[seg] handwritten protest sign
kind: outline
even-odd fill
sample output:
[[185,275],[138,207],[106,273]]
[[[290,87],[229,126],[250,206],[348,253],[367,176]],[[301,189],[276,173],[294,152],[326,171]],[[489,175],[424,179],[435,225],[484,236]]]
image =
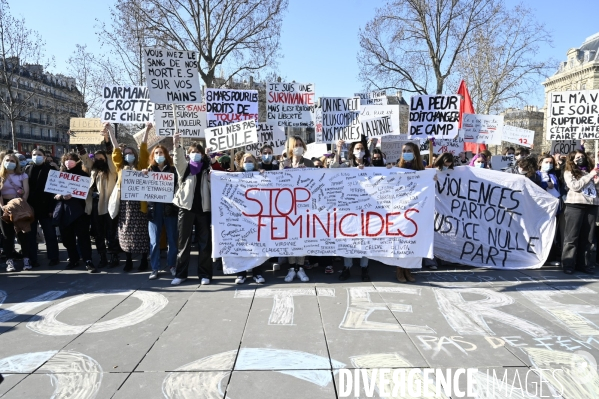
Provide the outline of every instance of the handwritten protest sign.
[[207,120],[208,127],[222,126],[246,120],[258,120],[258,91],[254,90],[207,89],[206,90]]
[[470,142],[482,144],[496,145],[500,145],[502,140],[503,121],[504,117],[500,115],[464,114],[463,115],[462,134],[465,142]]
[[361,137],[360,121],[359,120],[360,110],[359,97],[344,98],[322,97],[320,99],[322,110],[322,135],[324,143],[335,143],[339,140],[343,140],[348,142],[359,141]]
[[581,148],[581,140],[557,140],[552,142],[551,143],[551,148],[550,153],[551,155],[558,154],[568,154],[571,152]]
[[70,118],[69,144],[100,144],[104,139],[102,132],[104,128],[103,124],[99,118]]
[[355,93],[354,96],[360,98],[360,105],[387,105],[388,103],[386,93],[383,89],[379,91],[376,91],[364,93]]
[[127,170],[122,170],[121,200],[158,202],[163,203],[171,203],[174,195],[175,177],[174,173],[162,172],[148,172],[146,175],[143,171]]
[[287,170],[264,173],[235,173],[213,172],[211,180],[213,239],[213,257],[228,256],[255,257],[299,256],[312,255],[316,256],[335,255],[353,257],[409,258],[432,255],[432,234],[434,199],[434,170],[411,172],[382,168],[350,169],[341,171],[332,169]]
[[459,136],[453,140],[434,140],[433,149],[433,153],[438,154],[446,153],[450,153],[455,156],[457,156],[464,151],[464,141],[463,137]]
[[313,84],[285,83],[269,83],[267,97],[267,121],[274,126],[285,127],[314,127],[315,123],[314,117],[315,107],[315,93]]
[[257,137],[258,143],[247,145],[245,151],[253,154],[256,156],[261,156],[260,149],[265,145],[271,145],[274,155],[280,154],[284,151],[286,139],[284,128],[276,127],[266,123],[259,123],[256,125]]
[[531,130],[520,128],[513,126],[507,125],[503,125],[502,136],[502,140],[508,142],[520,145],[521,146],[530,148],[534,143],[534,136],[535,132]]
[[329,152],[327,146],[327,144],[323,143],[309,143],[311,144],[307,144],[307,150],[305,154],[303,155],[305,159],[310,159],[314,157],[318,158],[322,157],[325,154]]
[[390,116],[383,116],[375,119],[365,120],[361,121],[361,131],[363,135],[367,138],[380,138],[386,136],[392,135],[395,133],[392,129],[391,124],[391,120]]
[[408,141],[388,141],[385,139],[383,139],[381,145],[381,150],[385,156],[386,162],[396,164],[399,160],[401,158],[403,146]]
[[143,53],[144,57],[146,82],[149,89],[150,100],[157,104],[183,104],[201,102],[201,89],[199,84],[197,55],[195,51],[182,51],[159,48],[144,48]]
[[222,151],[240,147],[245,147],[258,142],[256,124],[255,120],[248,120],[232,124],[206,129],[205,131],[207,146],[214,152]]
[[549,99],[547,127],[547,134],[546,138],[549,140],[570,140],[599,139],[599,89],[597,90],[589,90],[554,92],[548,93]]
[[398,140],[407,140],[408,138],[407,134],[401,134],[400,117],[400,110],[399,105],[360,105],[360,122],[362,122],[386,116],[390,116],[390,122],[392,130],[392,135]]
[[410,98],[409,139],[424,139],[428,138],[443,139],[454,139],[458,133],[460,102],[460,97],[457,95],[440,95],[428,96],[425,95],[421,96],[414,96]]
[[466,265],[502,269],[514,269],[537,268],[543,266],[552,246],[556,223],[555,215],[558,207],[558,200],[524,176],[493,171],[480,168],[459,167],[451,171],[441,172],[437,175],[435,217],[434,225],[435,235],[434,239],[435,255],[443,260]]
[[130,124],[151,122],[154,110],[154,104],[150,101],[147,87],[137,86],[106,86],[103,90],[103,101],[102,122],[119,123]]
[[91,178],[86,176],[82,176],[70,173],[53,170],[50,170],[49,172],[44,191],[50,193],[64,195],[71,195],[73,198],[86,199],[87,197],[91,181]]
[[207,126],[206,117],[206,104],[199,103],[195,104],[156,104],[154,116],[158,136],[173,136],[175,131],[175,121],[173,111],[173,106],[176,110],[177,122],[177,127],[181,137],[204,138],[204,130]]
[[322,126],[322,107],[318,106],[317,106],[315,110],[315,142],[318,143],[323,143]]
[[491,157],[491,170],[503,171],[510,167],[515,166],[515,157],[512,153],[512,155],[495,155]]
[[[149,149],[153,147],[163,141],[168,136],[157,136],[155,127],[152,127],[150,131],[148,132],[147,145]],[[146,128],[143,128],[133,136],[138,146],[141,145]]]

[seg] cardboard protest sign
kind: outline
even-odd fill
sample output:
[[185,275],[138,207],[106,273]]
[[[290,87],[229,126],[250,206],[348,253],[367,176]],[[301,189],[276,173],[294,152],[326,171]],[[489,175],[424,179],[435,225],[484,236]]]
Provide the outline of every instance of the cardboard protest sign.
[[464,114],[463,114],[462,133],[465,142],[471,142],[480,144],[501,145],[502,137],[503,123],[504,117],[501,115]]
[[210,88],[206,90],[207,120],[207,127],[221,126],[252,119],[258,121],[258,90],[252,90],[214,89]]
[[558,208],[558,200],[524,176],[471,167],[458,167],[451,171],[437,173],[436,191],[434,253],[443,260],[458,264],[499,269],[516,269],[539,268],[544,265],[552,245],[556,224],[555,214]]
[[515,166],[515,157],[512,153],[512,155],[495,155],[491,157],[491,170],[503,171],[510,167]]
[[151,122],[153,117],[154,105],[149,98],[148,88],[140,86],[105,86],[103,90],[103,101],[102,122],[131,124]]
[[175,181],[175,177],[174,173],[162,172],[148,172],[146,175],[143,171],[129,170],[122,170],[121,200],[158,202],[165,203],[172,203],[174,193]]
[[401,158],[403,146],[408,141],[387,141],[385,138],[381,143],[381,150],[385,156],[386,162],[396,164],[399,160]]
[[503,125],[502,136],[502,140],[512,143],[517,144],[520,146],[531,148],[534,143],[534,136],[535,132],[531,130],[520,128],[513,126],[507,125]]
[[550,153],[551,155],[558,154],[564,154],[564,155],[581,148],[581,140],[557,140],[552,142],[551,143],[551,148]]
[[388,102],[385,90],[376,91],[364,93],[355,93],[354,96],[360,98],[360,105],[387,105]]
[[82,176],[70,173],[53,170],[50,170],[49,172],[44,191],[50,193],[62,195],[70,195],[74,198],[82,199],[86,200],[91,182],[91,178],[86,176]]
[[256,125],[256,121],[252,119],[249,120],[223,126],[205,129],[207,147],[212,149],[212,152],[217,152],[246,146],[257,143],[258,139]]
[[213,239],[213,256],[263,257],[319,255],[337,255],[355,258],[360,256],[392,258],[432,257],[432,234],[434,203],[434,170],[408,172],[397,169],[375,168],[348,168],[341,173],[333,169],[290,169],[265,173],[235,173],[213,172],[211,180]]
[[[148,149],[153,147],[163,141],[168,136],[157,136],[155,127],[152,127],[148,134],[147,143]],[[132,136],[138,145],[141,145],[142,140],[146,129],[144,128]]]
[[414,96],[410,98],[409,139],[424,139],[428,138],[443,139],[454,139],[458,133],[459,122],[460,96],[456,95],[436,95],[430,96],[425,95],[421,96]]
[[181,104],[201,102],[201,89],[199,81],[197,55],[195,51],[186,51],[172,50],[160,48],[144,48],[143,53],[144,59],[146,80],[150,98],[155,104]]
[[284,127],[314,127],[315,123],[314,117],[315,107],[315,99],[314,84],[286,83],[268,83],[267,99],[267,122],[273,126]]
[[345,98],[321,97],[320,102],[322,109],[322,135],[324,143],[335,143],[339,140],[343,140],[349,142],[359,141],[361,137],[360,120],[359,122],[360,109],[359,98],[355,97]]
[[547,126],[547,140],[580,140],[591,139],[595,140],[599,139],[599,89],[590,90],[554,92],[548,93],[549,99]]
[[399,105],[360,105],[360,121],[362,122],[386,116],[390,117],[392,132],[393,137],[397,137],[398,140],[407,140],[408,138],[407,134],[401,134],[400,117],[400,110]]
[[175,131],[175,120],[173,112],[173,107],[175,107],[177,119],[177,127],[181,137],[200,138],[204,138],[204,130],[207,126],[206,117],[206,104],[200,103],[196,104],[156,104],[154,114],[156,131],[159,136],[173,136]]
[[329,151],[327,147],[327,144],[323,143],[309,143],[311,144],[307,144],[307,150],[303,157],[307,159],[311,159],[313,157],[319,158],[323,156],[324,154],[329,153]]
[[245,151],[253,154],[258,157],[261,155],[260,150],[264,145],[271,145],[273,152],[273,154],[278,155],[282,153],[285,148],[286,138],[284,128],[276,127],[266,123],[257,123],[256,128],[258,139],[257,143],[246,145]]
[[104,128],[103,124],[99,118],[70,118],[69,144],[100,144],[104,139],[102,132]]

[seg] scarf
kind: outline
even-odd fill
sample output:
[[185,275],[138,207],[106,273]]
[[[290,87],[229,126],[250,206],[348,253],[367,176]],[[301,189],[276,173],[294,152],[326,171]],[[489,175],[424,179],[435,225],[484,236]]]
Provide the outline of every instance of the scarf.
[[190,173],[191,175],[195,175],[199,173],[202,169],[203,165],[203,161],[197,162],[189,160],[191,161],[189,162],[190,168]]

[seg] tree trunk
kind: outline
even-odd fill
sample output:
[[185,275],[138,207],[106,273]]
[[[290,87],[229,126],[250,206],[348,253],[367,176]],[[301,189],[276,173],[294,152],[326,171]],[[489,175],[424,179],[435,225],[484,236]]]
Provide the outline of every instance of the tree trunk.
[[13,151],[17,152],[17,141],[15,127],[15,120],[13,119],[10,120],[12,139],[12,147]]

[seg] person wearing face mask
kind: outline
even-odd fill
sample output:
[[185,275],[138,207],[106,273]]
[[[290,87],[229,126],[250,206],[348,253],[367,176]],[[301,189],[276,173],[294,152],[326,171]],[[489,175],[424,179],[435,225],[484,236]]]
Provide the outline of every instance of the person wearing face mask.
[[[151,202],[148,205],[148,212],[149,222],[148,226],[150,237],[150,263],[152,271],[148,279],[157,279],[161,269],[160,264],[160,242],[162,227],[165,227],[167,242],[168,242],[167,261],[167,269],[172,273],[176,270],[177,246],[178,235],[177,226],[177,218],[179,210],[176,205],[171,203]],[[156,145],[152,151],[150,165],[147,171],[173,173],[175,184],[174,190],[176,191],[177,174],[171,157],[167,148],[161,145]]]
[[592,249],[595,233],[595,222],[597,218],[599,199],[596,194],[599,187],[598,170],[594,168],[585,153],[580,150],[571,152],[568,156],[564,178],[565,183],[569,189],[564,202],[565,206],[564,217],[565,222],[562,255],[562,265],[564,273],[573,274],[575,270],[587,273],[594,273],[594,259],[592,255]]
[[378,167],[382,167],[386,166],[385,163],[384,155],[380,149],[379,148],[375,148],[372,152],[372,160],[371,162],[372,166]]
[[536,173],[538,168],[536,159],[531,156],[519,159],[516,164],[516,168],[517,174],[521,175],[529,179],[541,188],[541,180],[538,174]]
[[[133,268],[132,254],[136,253],[141,255],[141,261],[137,271],[145,271],[148,267],[148,261],[147,257],[150,249],[147,212],[147,203],[142,201],[121,200],[118,216],[118,240],[121,247],[126,256],[124,271],[129,273]],[[131,147],[125,147],[123,151],[119,147],[114,132],[111,126],[107,125],[109,135],[114,148],[112,155],[112,160],[118,172],[118,176],[115,189],[120,191],[121,187],[123,170],[141,170],[147,168],[149,155],[147,145],[147,139],[149,132],[152,128],[152,124],[148,122],[139,149],[139,156],[136,149]]]
[[471,160],[469,164],[469,166],[473,167],[482,168],[487,168],[488,162],[487,157],[483,154],[482,153],[474,156]]
[[261,148],[260,153],[261,155],[259,167],[260,170],[265,170],[267,171],[280,169],[279,168],[278,162],[274,159],[273,150],[270,145],[265,145]]
[[454,166],[454,158],[453,154],[449,153],[444,153],[437,157],[435,164],[434,162],[434,167],[440,171],[442,171],[453,170]]
[[210,233],[211,225],[211,205],[209,172],[211,165],[216,170],[222,170],[216,159],[207,157],[203,146],[194,142],[187,149],[188,161],[187,163],[185,151],[180,144],[180,135],[178,131],[173,135],[174,153],[173,161],[179,178],[178,185],[173,202],[179,208],[178,219],[178,231],[179,235],[175,277],[172,281],[171,285],[178,285],[187,279],[188,275],[192,242],[191,237],[193,226],[196,225],[196,235],[198,239],[198,276],[202,285],[210,284],[213,274],[212,256],[211,252],[212,246]]
[[[2,209],[12,200],[20,198],[27,202],[29,195],[29,184],[28,175],[22,171],[18,157],[14,154],[6,154],[2,159],[2,164],[0,168],[0,217],[3,213]],[[23,270],[31,270],[32,268],[29,257],[29,240],[28,233],[20,232],[16,234],[14,223],[6,222],[2,217],[1,226],[3,238],[3,249],[6,256],[7,272],[13,272],[17,270],[14,264],[15,249],[14,245],[15,235],[20,245],[23,257]]]
[[[69,257],[68,262],[67,269],[71,269],[77,267],[80,259],[80,253],[85,263],[86,269],[91,273],[97,273],[98,271],[92,261],[92,251],[89,231],[91,210],[92,206],[92,197],[90,192],[85,200],[74,198],[69,194],[60,195],[60,194],[55,195],[55,199],[58,203],[54,213],[54,223],[59,226],[63,244],[67,251]],[[61,162],[61,171],[66,172],[80,176],[90,176],[83,170],[81,159],[77,153],[71,152],[64,155]]]
[[[557,198],[561,198],[561,192],[559,180],[555,173],[555,161],[553,157],[549,155],[545,155],[539,158],[537,174],[540,180],[541,187],[551,195]],[[561,264],[561,241],[563,227],[562,225],[563,219],[561,216],[563,209],[561,202],[556,217],[556,231],[548,259],[546,265],[557,266]]]
[[[280,169],[301,168],[307,167],[311,168],[315,167],[312,161],[303,157],[303,154],[307,151],[307,147],[303,140],[298,136],[293,136],[288,138],[286,143],[284,156],[286,155],[284,161],[279,164]],[[288,257],[287,259],[290,267],[285,278],[285,282],[291,282],[296,276],[299,277],[302,282],[308,282],[309,278],[306,274],[303,267],[305,260],[305,256],[299,256],[295,257]]]
[[52,216],[57,203],[54,199],[54,194],[45,192],[45,188],[48,177],[49,171],[54,169],[45,161],[46,157],[44,150],[40,149],[32,150],[32,158],[33,164],[27,166],[25,172],[29,178],[29,184],[30,194],[27,201],[34,211],[34,220],[31,226],[31,231],[28,235],[30,261],[32,265],[37,265],[38,253],[37,230],[38,222],[43,232],[49,265],[54,266],[59,264],[59,252],[58,241],[55,228],[52,223]]
[[[505,172],[515,174],[520,174],[517,165],[519,160],[530,156],[530,151],[528,148],[524,147],[519,147],[521,148],[516,149],[514,158],[516,162],[515,161],[515,165],[510,167],[505,170]],[[537,169],[534,166],[533,169]]]

